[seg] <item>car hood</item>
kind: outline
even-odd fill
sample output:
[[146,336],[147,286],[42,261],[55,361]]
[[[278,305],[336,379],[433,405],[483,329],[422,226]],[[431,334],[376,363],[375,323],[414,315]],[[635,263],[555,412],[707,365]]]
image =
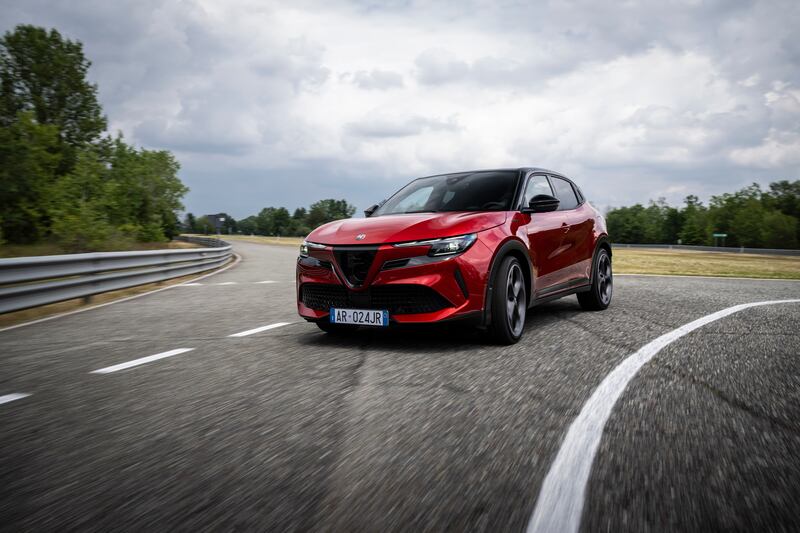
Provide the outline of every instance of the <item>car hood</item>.
[[[380,244],[424,240],[473,233],[495,227],[504,223],[507,216],[507,212],[448,212],[444,213],[428,213],[387,215],[370,218],[357,218],[335,221],[321,226],[309,234],[307,241],[329,245],[349,245]],[[357,241],[356,236],[364,233],[364,238]]]

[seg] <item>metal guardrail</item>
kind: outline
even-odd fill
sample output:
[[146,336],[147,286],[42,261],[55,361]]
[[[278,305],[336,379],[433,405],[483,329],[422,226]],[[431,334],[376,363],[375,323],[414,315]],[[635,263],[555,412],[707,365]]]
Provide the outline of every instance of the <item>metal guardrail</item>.
[[231,245],[223,241],[199,237],[181,237],[180,240],[201,244],[206,248],[76,254],[0,259],[0,314],[77,298],[83,298],[109,291],[117,290],[202,272],[221,266],[232,257]]
[[726,253],[741,253],[767,255],[775,255],[800,256],[800,250],[784,249],[770,249],[737,247],[719,247],[707,246],[685,245],[657,244],[622,244],[614,243],[611,247],[620,248],[633,248],[670,249],[694,251],[700,251]]

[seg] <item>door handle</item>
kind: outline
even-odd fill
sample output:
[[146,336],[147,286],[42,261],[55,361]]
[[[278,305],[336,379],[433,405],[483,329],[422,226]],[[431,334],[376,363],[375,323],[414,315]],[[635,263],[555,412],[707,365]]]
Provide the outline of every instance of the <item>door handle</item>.
[[569,231],[571,226],[563,222],[561,227],[564,233],[570,232]]

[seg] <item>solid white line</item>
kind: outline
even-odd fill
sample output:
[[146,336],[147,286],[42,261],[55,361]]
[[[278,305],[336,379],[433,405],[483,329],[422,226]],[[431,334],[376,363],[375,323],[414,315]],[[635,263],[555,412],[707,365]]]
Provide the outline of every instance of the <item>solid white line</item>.
[[95,370],[89,373],[98,374],[106,374],[122,370],[144,364],[161,359],[181,354],[194,350],[194,348],[180,348],[130,361],[123,363]]
[[658,337],[628,357],[607,375],[585,404],[570,427],[555,459],[541,487],[534,511],[527,528],[528,533],[558,532],[571,533],[578,531],[583,507],[587,483],[604,428],[614,406],[631,380],[643,365],[649,361],[664,347],[698,328],[742,310],[753,307],[787,303],[799,303],[800,299],[791,299],[748,303],[733,306],[700,318]]
[[229,337],[243,337],[254,334],[264,331],[284,326],[291,324],[286,322],[281,322],[277,323],[264,326],[241,332],[229,335]]
[[0,396],[0,404],[2,404],[10,402],[30,396],[30,394],[26,393],[14,393]]
[[[143,293],[99,304],[45,317],[3,328],[0,328],[0,333],[7,331],[72,315],[139,298],[171,289],[182,286],[184,284],[176,284]],[[224,267],[193,279],[196,281],[216,275],[237,265],[243,259],[238,254],[234,254],[235,260]]]

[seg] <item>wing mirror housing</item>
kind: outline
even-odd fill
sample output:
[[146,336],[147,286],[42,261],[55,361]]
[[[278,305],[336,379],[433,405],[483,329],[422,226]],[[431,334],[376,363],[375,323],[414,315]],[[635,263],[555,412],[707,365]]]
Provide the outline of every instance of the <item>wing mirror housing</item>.
[[560,202],[558,199],[549,195],[541,194],[533,197],[529,202],[528,206],[521,209],[521,212],[529,214],[532,213],[540,213],[551,212],[557,210]]
[[369,217],[379,208],[379,204],[375,204],[364,210],[365,217]]

